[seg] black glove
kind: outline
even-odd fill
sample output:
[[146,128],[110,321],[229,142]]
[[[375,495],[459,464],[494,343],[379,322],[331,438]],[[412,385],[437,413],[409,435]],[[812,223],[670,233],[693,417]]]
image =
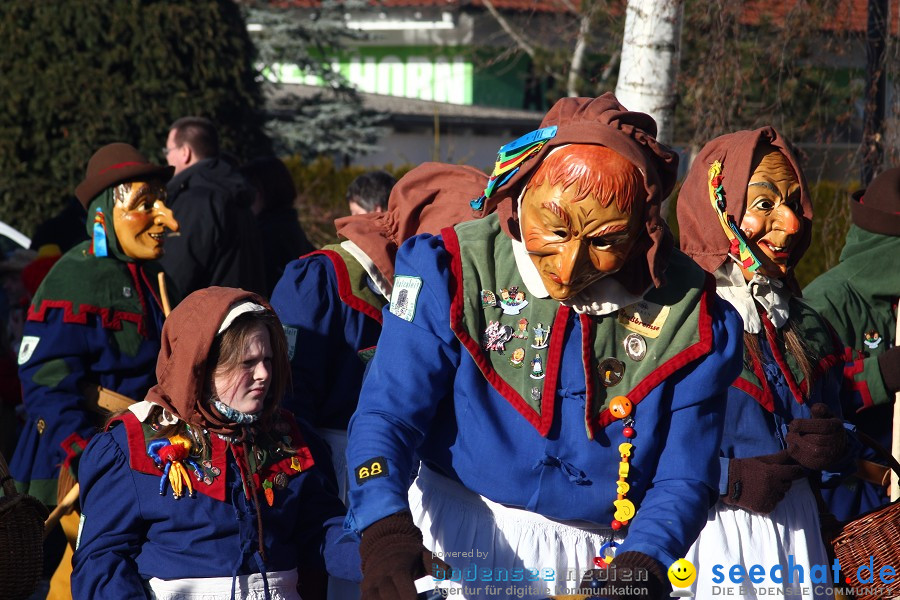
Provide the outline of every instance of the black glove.
[[771,512],[784,497],[794,481],[805,476],[804,469],[791,458],[787,450],[783,450],[777,453],[742,459],[730,459],[729,465],[727,493],[721,498],[724,503],[746,509],[754,512],[766,514]]
[[[586,572],[583,577],[580,586],[581,594],[593,597],[607,598],[611,600],[658,600],[663,597],[667,597],[671,590],[665,570],[662,564],[648,555],[634,551],[627,551],[615,556],[608,569],[608,573],[601,574],[599,569],[593,569]],[[602,591],[613,587],[624,589],[631,588],[632,593],[626,595],[605,593]],[[644,582],[643,577],[635,575],[638,569],[646,570],[648,576]],[[635,593],[643,587],[647,594]]]
[[415,580],[429,574],[433,576],[436,568],[449,572],[450,567],[441,560],[433,557],[431,552],[424,547],[422,534],[414,524],[410,512],[402,512],[384,518],[374,523],[363,531],[360,545],[361,567],[363,575],[361,586],[361,600],[416,600]]
[[788,433],[786,437],[787,451],[794,460],[803,467],[814,470],[824,470],[838,462],[843,456],[847,444],[846,435],[842,420],[834,416],[825,404],[818,403],[811,407],[811,419],[795,419],[789,424]]
[[896,346],[878,356],[877,360],[886,389],[891,393],[895,393],[900,392],[900,346]]

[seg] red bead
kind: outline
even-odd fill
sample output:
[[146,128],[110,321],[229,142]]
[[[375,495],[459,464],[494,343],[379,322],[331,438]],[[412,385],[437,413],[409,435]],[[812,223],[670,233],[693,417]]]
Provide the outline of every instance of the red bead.
[[611,523],[611,528],[614,530],[620,530],[623,524],[619,521],[614,519]]
[[607,567],[607,563],[605,561],[602,557],[595,557],[593,560],[593,564],[598,568],[605,568]]
[[623,430],[623,434],[625,437],[630,439],[635,437],[636,434],[634,429],[631,427],[624,427]]

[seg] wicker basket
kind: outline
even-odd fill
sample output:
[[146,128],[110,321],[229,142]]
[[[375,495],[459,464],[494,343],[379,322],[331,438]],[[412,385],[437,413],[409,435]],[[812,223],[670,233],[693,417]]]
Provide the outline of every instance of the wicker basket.
[[[882,566],[892,566],[895,570],[900,568],[900,501],[896,501],[864,514],[845,524],[832,543],[836,557],[839,561],[842,575],[847,578],[844,582],[836,582],[837,587],[845,584],[855,590],[856,595],[874,599],[879,598],[894,598],[900,596],[900,578],[895,578],[892,584],[883,583],[877,575]],[[900,464],[879,444],[867,436],[857,433],[861,441],[875,450],[890,466],[896,472],[900,475]],[[870,574],[867,568],[864,573],[873,579],[868,583],[858,582],[857,569],[862,566],[869,567],[871,559],[874,568]]]
[[0,499],[0,598],[7,600],[25,599],[33,592],[42,575],[43,561],[43,536],[44,522],[48,515],[47,509],[41,502],[34,498],[16,491],[5,460],[0,453],[0,479],[4,494]]

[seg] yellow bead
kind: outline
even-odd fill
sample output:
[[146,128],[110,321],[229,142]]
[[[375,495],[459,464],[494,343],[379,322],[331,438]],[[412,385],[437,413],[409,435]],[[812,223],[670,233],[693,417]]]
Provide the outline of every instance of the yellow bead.
[[615,500],[614,503],[616,510],[614,514],[614,518],[619,521],[623,522],[631,520],[635,514],[635,508],[633,503],[627,499]]

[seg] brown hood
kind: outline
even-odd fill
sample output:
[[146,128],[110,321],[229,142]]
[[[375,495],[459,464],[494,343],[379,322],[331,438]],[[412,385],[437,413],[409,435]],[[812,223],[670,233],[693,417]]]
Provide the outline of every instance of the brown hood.
[[557,126],[556,134],[544,144],[537,153],[523,162],[507,182],[497,188],[484,204],[485,212],[497,209],[503,229],[514,239],[520,240],[517,218],[518,198],[538,165],[555,148],[569,144],[593,144],[605,146],[625,157],[640,170],[644,177],[647,198],[643,205],[636,203],[633,210],[643,212],[645,226],[641,240],[634,248],[627,264],[614,277],[635,293],[641,293],[651,282],[658,287],[664,283],[664,271],[674,242],[667,225],[660,215],[660,205],[673,189],[677,175],[678,155],[655,139],[657,129],[655,121],[649,115],[626,110],[610,92],[596,98],[563,98],[552,107],[541,123],[541,128]]
[[[767,145],[774,147],[788,159],[800,181],[803,231],[789,264],[794,267],[809,247],[811,236],[812,204],[807,182],[799,163],[790,149],[788,141],[772,127],[767,126],[753,131],[745,130],[721,136],[707,143],[695,159],[680,191],[677,202],[677,213],[681,250],[690,256],[706,271],[713,272],[725,262],[730,249],[729,240],[719,222],[717,213],[710,202],[709,187],[709,168],[717,159],[722,165],[723,186],[727,214],[733,217],[736,224],[740,225],[746,209],[747,186],[752,175],[754,153],[757,147]],[[795,292],[799,290],[792,269],[784,280]]]
[[242,426],[226,420],[213,409],[209,408],[203,397],[209,369],[213,366],[207,365],[207,360],[219,327],[233,304],[240,301],[252,301],[272,310],[268,303],[259,295],[236,288],[211,287],[192,292],[168,316],[163,327],[161,345],[156,371],[158,383],[149,390],[145,400],[162,406],[185,422],[204,427],[215,433],[232,434]]
[[482,193],[488,176],[473,167],[438,163],[424,163],[410,171],[399,180],[392,190],[386,212],[357,215],[336,219],[335,224],[338,235],[352,241],[372,260],[376,267],[389,282],[393,282],[395,257],[399,246],[408,238],[423,233],[438,234],[441,229],[476,218],[481,214],[473,211],[468,202]]

